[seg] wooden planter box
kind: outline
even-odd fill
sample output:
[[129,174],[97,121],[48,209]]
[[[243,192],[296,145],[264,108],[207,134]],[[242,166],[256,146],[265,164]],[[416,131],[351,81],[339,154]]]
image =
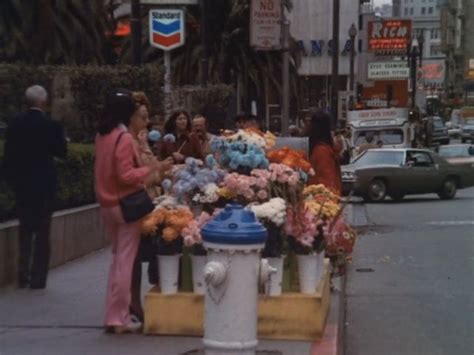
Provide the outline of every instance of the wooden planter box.
[[[329,260],[325,259],[325,268],[322,279],[317,288],[316,293],[309,295],[293,292],[284,292],[281,296],[273,297],[259,296],[258,309],[258,337],[262,339],[315,341],[322,337],[329,309],[330,286],[329,265]],[[203,336],[204,306],[204,296],[182,291],[173,295],[161,295],[158,287],[154,287],[145,295],[145,319],[144,330],[145,334]]]

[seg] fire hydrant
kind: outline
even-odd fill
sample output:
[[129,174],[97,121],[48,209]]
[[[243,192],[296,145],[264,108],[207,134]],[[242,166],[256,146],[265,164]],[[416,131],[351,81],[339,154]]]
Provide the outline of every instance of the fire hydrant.
[[[215,219],[206,224],[202,230],[203,244],[208,253],[208,261],[204,270],[206,286],[204,334],[203,342],[206,355],[254,355],[258,344],[257,335],[257,308],[259,279],[266,277],[261,275],[261,269],[260,252],[263,248],[267,236],[267,232],[263,225],[257,221],[252,211],[244,209],[240,205],[229,204]],[[266,262],[266,272],[272,272]]]

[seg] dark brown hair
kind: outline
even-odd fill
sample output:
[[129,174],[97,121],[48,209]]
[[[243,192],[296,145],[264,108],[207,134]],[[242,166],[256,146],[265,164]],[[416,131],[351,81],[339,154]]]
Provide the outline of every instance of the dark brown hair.
[[176,135],[176,121],[178,117],[182,114],[186,115],[187,121],[187,131],[191,131],[191,121],[189,113],[185,110],[177,110],[169,117],[164,126],[165,134],[171,134]]
[[98,129],[99,134],[104,135],[109,133],[120,124],[129,125],[131,117],[135,110],[135,106],[132,98],[132,94],[129,90],[123,89],[116,89],[108,94],[106,97],[106,102],[99,122]]

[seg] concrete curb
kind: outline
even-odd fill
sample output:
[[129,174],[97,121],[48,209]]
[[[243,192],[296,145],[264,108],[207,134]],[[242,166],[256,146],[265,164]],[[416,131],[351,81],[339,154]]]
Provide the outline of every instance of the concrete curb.
[[332,284],[330,306],[329,313],[324,334],[322,339],[314,343],[311,348],[311,355],[344,355],[344,332],[345,310],[346,276],[340,276],[342,277],[332,278]]

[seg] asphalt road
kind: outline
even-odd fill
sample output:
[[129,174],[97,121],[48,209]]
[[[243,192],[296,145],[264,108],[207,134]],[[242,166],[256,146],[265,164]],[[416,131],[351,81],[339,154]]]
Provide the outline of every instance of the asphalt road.
[[445,355],[474,355],[474,188],[459,191],[455,200],[441,202],[436,195],[411,196],[399,203],[389,201],[379,204],[353,205],[354,215],[369,223],[370,227],[363,227],[353,255],[353,261],[348,272],[346,302],[345,355],[351,355]]

